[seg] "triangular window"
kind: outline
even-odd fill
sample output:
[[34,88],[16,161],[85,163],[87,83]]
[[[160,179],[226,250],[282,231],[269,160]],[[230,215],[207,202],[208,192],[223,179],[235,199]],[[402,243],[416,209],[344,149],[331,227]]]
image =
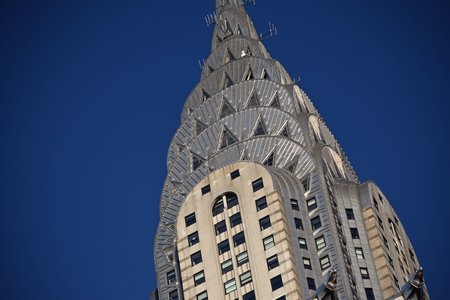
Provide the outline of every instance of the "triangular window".
[[264,68],[261,75],[262,80],[263,79],[270,80],[270,78],[266,70]]
[[178,144],[177,145],[177,149],[178,155],[180,155],[184,149],[185,148],[184,145]]
[[205,102],[209,97],[210,99],[210,96],[203,88],[202,91],[202,101]]
[[297,166],[298,161],[296,158],[294,161],[289,164],[286,168],[289,172],[294,173]]
[[217,38],[217,42],[220,43],[224,40],[218,35],[216,36]]
[[219,118],[223,118],[224,117],[234,113],[234,110],[229,102],[224,98],[222,102],[222,106],[220,111]]
[[248,160],[248,154],[246,149],[244,149],[241,154],[240,159],[241,160]]
[[192,157],[192,170],[194,171],[200,167],[204,162],[204,159],[199,156],[195,154],[191,153]]
[[243,79],[245,81],[251,80],[254,79],[253,73],[250,65],[248,65],[247,70]]
[[214,70],[213,67],[212,67],[208,65],[208,69],[211,74]]
[[250,97],[247,103],[246,108],[254,107],[258,107],[259,106],[259,102],[258,98],[256,94],[256,92],[253,92]]
[[204,131],[207,127],[207,125],[200,121],[201,120],[196,119],[196,135],[197,135]]
[[236,35],[241,35],[242,33],[241,26],[240,28],[239,24],[237,24]]
[[284,136],[289,138],[290,136],[289,128],[287,122],[286,124],[280,132],[279,134],[280,136]]
[[279,99],[277,94],[276,92],[269,106],[272,107],[281,108],[279,101]]
[[263,164],[269,166],[273,166],[274,162],[274,155],[275,151],[273,152],[269,155],[269,156],[264,162]]
[[224,64],[226,64],[235,59],[233,55],[228,48],[226,48],[224,56]]
[[231,80],[227,74],[225,72],[224,75],[222,87],[223,87],[222,89],[228,88],[229,87],[233,85],[232,81]]
[[267,133],[267,131],[263,122],[263,120],[261,116],[260,116],[257,121],[255,128],[253,132],[253,136],[266,135]]
[[220,145],[220,150],[225,148],[231,145],[236,143],[238,141],[230,131],[225,127],[223,128]]
[[231,27],[227,19],[226,18],[224,23],[225,27],[224,30],[226,37],[227,37],[233,34]]
[[249,46],[247,44],[245,51],[246,55],[248,56],[252,56],[253,55]]

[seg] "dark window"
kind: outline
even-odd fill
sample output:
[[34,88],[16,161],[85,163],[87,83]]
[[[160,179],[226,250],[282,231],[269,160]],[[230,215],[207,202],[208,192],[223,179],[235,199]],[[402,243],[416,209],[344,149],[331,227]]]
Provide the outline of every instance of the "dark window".
[[310,290],[314,290],[315,292],[316,288],[316,287],[314,279],[312,278],[307,277],[307,281],[308,287]]
[[195,274],[194,275],[194,282],[195,286],[199,285],[205,282],[205,276],[203,271],[201,271]]
[[270,218],[271,217],[268,216],[264,217],[259,220],[260,230],[262,231],[270,227],[271,227],[271,223]]
[[211,191],[210,186],[210,185],[208,185],[201,188],[202,194],[203,195],[204,195],[210,192]]
[[369,279],[369,275],[368,270],[367,268],[360,268],[360,272],[361,272],[362,279]]
[[375,298],[374,293],[372,288],[365,288],[365,292],[366,294],[367,300],[375,300]]
[[218,246],[219,255],[227,252],[230,251],[230,247],[228,239],[226,240],[225,240],[219,243]]
[[349,220],[354,220],[354,214],[352,209],[346,209],[346,213],[348,221]]
[[191,262],[193,266],[198,264],[202,262],[202,256],[200,251],[197,252],[191,255]]
[[278,275],[271,279],[272,292],[273,291],[274,291],[282,287],[283,285],[283,283],[281,275]]
[[185,220],[186,226],[187,227],[191,225],[196,223],[196,220],[195,213],[193,213],[187,216],[185,216]]
[[244,273],[239,276],[240,280],[240,285],[243,286],[251,282],[252,282],[252,280],[251,271],[248,271]]
[[167,273],[167,283],[170,284],[175,283],[176,281],[175,271],[173,270]]
[[192,246],[198,243],[199,241],[199,239],[198,232],[195,232],[189,235],[188,236],[188,240],[189,246]]
[[298,218],[294,218],[295,225],[296,229],[302,230],[304,229],[303,225],[302,220]]
[[305,192],[309,191],[310,189],[310,177],[309,175],[303,179],[301,183]]
[[249,261],[248,259],[248,255],[247,251],[245,251],[241,253],[236,256],[236,258],[238,266],[240,266],[244,264]]
[[215,229],[216,235],[218,235],[226,231],[227,230],[226,225],[226,224],[225,220],[221,221],[219,223],[215,224]]
[[359,239],[360,237],[359,238],[359,233],[357,228],[350,228],[352,239]]
[[240,174],[239,170],[236,170],[230,173],[231,180],[232,180],[240,176]]
[[374,199],[376,198],[373,198],[373,202],[376,209],[379,210],[378,202]]
[[[255,293],[254,291],[251,291],[243,295],[243,300],[256,300]],[[242,283],[241,284],[242,286]]]
[[314,197],[307,200],[307,205],[308,211],[311,211],[318,207],[316,200],[316,198]]
[[305,239],[303,238],[298,238],[298,242],[301,250],[302,249],[308,250],[307,244]]
[[236,247],[244,243],[245,243],[245,239],[244,232],[241,232],[237,233],[237,234],[233,236],[233,242],[235,247]]
[[230,271],[233,270],[233,264],[231,259],[225,261],[221,264],[222,274],[225,274]]
[[384,244],[385,245],[388,250],[389,248],[389,246],[388,241],[385,236],[383,236],[383,240]]
[[239,212],[235,214],[230,217],[231,228],[232,227],[234,227],[242,223],[241,215]]
[[285,297],[284,295],[280,297],[274,300],[286,300],[286,295]]
[[263,188],[264,186],[262,178],[260,178],[252,182],[253,193],[254,192],[255,192]]
[[290,199],[291,204],[291,208],[294,210],[299,211],[299,208],[298,201],[294,199]]
[[384,230],[383,222],[381,218],[378,216],[377,215],[378,222],[380,227]]
[[410,248],[408,248],[410,257],[413,262],[415,263],[415,255],[414,254]]
[[268,270],[271,270],[279,266],[279,263],[277,255],[274,255],[268,258],[267,259],[267,264]]
[[169,294],[169,300],[178,300],[179,298],[178,299],[178,294],[177,290],[173,290],[175,291],[171,291]]
[[302,257],[304,258],[301,260],[303,260],[304,268],[307,269],[312,269],[311,262],[309,258]]
[[264,196],[260,198],[255,201],[256,205],[257,211],[259,211],[267,207],[268,205],[267,206],[267,201],[265,196]]
[[213,214],[213,216],[215,216],[223,212],[224,210],[224,206],[222,197],[218,198],[220,199],[217,199],[213,206],[212,212]]
[[311,226],[313,231],[317,230],[317,229],[321,228],[321,221],[319,216],[312,218],[311,221]]
[[238,199],[236,195],[232,193],[229,194],[228,193],[226,197],[227,201],[227,208],[229,209],[237,205],[238,205]]

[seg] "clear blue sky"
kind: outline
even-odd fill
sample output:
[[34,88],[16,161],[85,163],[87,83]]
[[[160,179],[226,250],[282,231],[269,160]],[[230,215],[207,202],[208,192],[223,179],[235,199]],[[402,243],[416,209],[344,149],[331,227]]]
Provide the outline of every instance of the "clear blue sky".
[[[0,197],[0,298],[7,300],[147,299],[155,284],[152,245],[159,216],[159,196],[166,173],[166,155],[169,143],[178,125],[183,103],[199,78],[198,60],[209,55],[212,30],[204,24],[204,16],[214,9],[214,1],[101,1],[31,1],[11,0],[0,3],[0,134],[1,138]],[[283,63],[292,76],[301,75],[301,87],[306,91],[341,144],[362,181],[373,179],[391,200],[410,236],[424,268],[432,299],[444,299],[444,274],[449,268],[449,221],[448,170],[449,166],[450,28],[448,1],[410,0],[361,1],[351,0],[291,0],[279,1],[259,0],[248,10],[258,30],[263,32],[270,20],[277,25],[280,35],[265,42],[272,55]]]

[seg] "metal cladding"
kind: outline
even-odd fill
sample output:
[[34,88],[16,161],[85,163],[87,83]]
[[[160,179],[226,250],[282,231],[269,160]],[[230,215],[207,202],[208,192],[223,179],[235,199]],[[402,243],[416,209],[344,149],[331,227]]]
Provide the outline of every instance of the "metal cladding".
[[[154,254],[158,280],[158,291],[160,299],[169,299],[169,293],[175,291],[182,295],[181,285],[166,282],[166,273],[177,270],[176,235],[176,217],[186,197],[198,183],[210,173],[227,165],[241,161],[255,162],[266,166],[294,185],[300,186],[306,175],[316,191],[315,196],[324,228],[323,233],[328,239],[329,255],[334,272],[324,277],[319,270],[314,276],[324,283],[320,295],[331,295],[340,299],[365,299],[364,282],[355,274],[358,269],[351,263],[355,258],[347,243],[350,233],[348,226],[343,225],[342,218],[345,208],[343,202],[335,193],[335,186],[344,184],[358,187],[360,183],[346,156],[306,94],[292,79],[280,63],[270,57],[240,0],[217,0],[215,13],[211,20],[215,26],[212,41],[212,52],[203,64],[200,81],[187,98],[181,116],[181,123],[169,147],[167,161],[168,174],[162,191],[160,205],[160,221],[154,243]],[[369,247],[365,245],[367,265],[371,278],[370,283],[376,296],[381,295],[381,290],[377,280],[376,268],[371,256]],[[358,226],[360,238],[368,244],[363,222],[359,221]],[[357,215],[361,218],[361,212],[357,211]],[[310,293],[303,298],[310,298]]]

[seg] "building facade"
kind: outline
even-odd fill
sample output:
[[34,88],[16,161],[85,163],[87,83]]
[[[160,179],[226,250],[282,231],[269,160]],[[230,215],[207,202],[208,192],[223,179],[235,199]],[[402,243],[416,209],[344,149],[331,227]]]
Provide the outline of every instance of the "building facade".
[[168,173],[161,196],[159,224],[154,244],[154,250],[158,287],[152,294],[152,299],[182,299],[191,300],[214,299],[368,299],[428,299],[421,269],[413,248],[399,220],[384,194],[373,182],[360,183],[346,156],[308,97],[291,78],[279,62],[270,57],[245,10],[242,0],[217,0],[211,54],[203,66],[200,81],[186,100],[181,117],[181,124],[170,145],[167,161]]

